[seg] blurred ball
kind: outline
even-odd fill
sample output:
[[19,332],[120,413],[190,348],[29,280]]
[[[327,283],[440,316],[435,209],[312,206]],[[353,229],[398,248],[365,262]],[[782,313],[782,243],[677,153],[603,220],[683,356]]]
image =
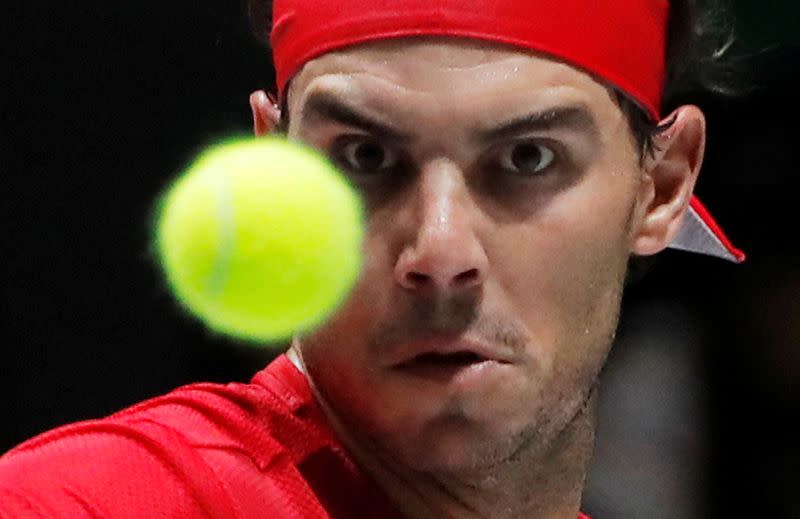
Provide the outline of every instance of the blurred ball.
[[327,159],[311,149],[279,137],[267,137],[236,140],[219,144],[205,151],[171,187],[162,200],[156,223],[156,248],[168,282],[176,298],[189,312],[202,320],[212,330],[252,342],[273,342],[313,328],[323,322],[348,295],[360,272],[363,213],[359,197],[346,180]]

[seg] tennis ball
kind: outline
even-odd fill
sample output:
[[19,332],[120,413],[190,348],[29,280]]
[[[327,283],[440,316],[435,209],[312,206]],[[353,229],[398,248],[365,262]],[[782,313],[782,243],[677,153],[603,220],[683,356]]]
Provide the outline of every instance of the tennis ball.
[[156,221],[156,249],[167,280],[176,298],[189,312],[203,321],[210,329],[247,341],[269,343],[309,330],[322,323],[348,295],[360,272],[363,229],[363,210],[356,192],[327,159],[311,149],[279,137],[265,137],[234,140],[218,144],[203,152],[167,191],[161,202]]

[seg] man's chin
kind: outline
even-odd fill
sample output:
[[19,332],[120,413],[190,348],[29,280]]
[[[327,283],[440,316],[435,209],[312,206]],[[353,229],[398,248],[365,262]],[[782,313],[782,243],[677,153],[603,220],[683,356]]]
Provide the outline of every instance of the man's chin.
[[406,437],[396,438],[388,452],[399,463],[415,471],[445,474],[461,474],[484,473],[513,456],[524,442],[518,435],[511,434],[501,435],[488,435],[483,428],[467,423],[462,419],[451,418],[438,420],[435,424],[428,425],[422,434],[410,434]]

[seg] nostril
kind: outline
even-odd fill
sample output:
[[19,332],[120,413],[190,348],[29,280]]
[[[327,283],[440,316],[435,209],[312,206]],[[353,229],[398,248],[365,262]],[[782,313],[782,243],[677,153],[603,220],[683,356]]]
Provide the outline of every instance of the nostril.
[[472,269],[462,272],[455,276],[453,281],[455,285],[462,285],[472,283],[478,280],[479,274],[478,269]]
[[[480,274],[479,269],[469,269],[451,277],[448,283],[445,277],[441,279],[441,287],[467,287],[479,283]],[[420,272],[414,271],[410,271],[405,274],[405,283],[408,288],[418,288],[429,287],[433,285],[440,285],[439,280],[434,276]]]
[[430,276],[422,273],[416,272],[409,272],[405,275],[407,280],[411,285],[418,286],[423,286],[428,284],[431,280]]

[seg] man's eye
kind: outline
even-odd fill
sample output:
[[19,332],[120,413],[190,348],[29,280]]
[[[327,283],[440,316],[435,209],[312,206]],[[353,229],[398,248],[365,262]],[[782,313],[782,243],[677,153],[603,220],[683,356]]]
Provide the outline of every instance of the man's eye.
[[398,161],[396,153],[373,138],[367,137],[346,137],[336,143],[331,154],[337,165],[348,172],[358,174],[373,174],[396,168]]
[[505,170],[518,175],[525,176],[533,176],[541,172],[550,166],[555,161],[555,154],[551,149],[538,143],[525,141],[514,143],[503,150],[500,157],[500,166]]

